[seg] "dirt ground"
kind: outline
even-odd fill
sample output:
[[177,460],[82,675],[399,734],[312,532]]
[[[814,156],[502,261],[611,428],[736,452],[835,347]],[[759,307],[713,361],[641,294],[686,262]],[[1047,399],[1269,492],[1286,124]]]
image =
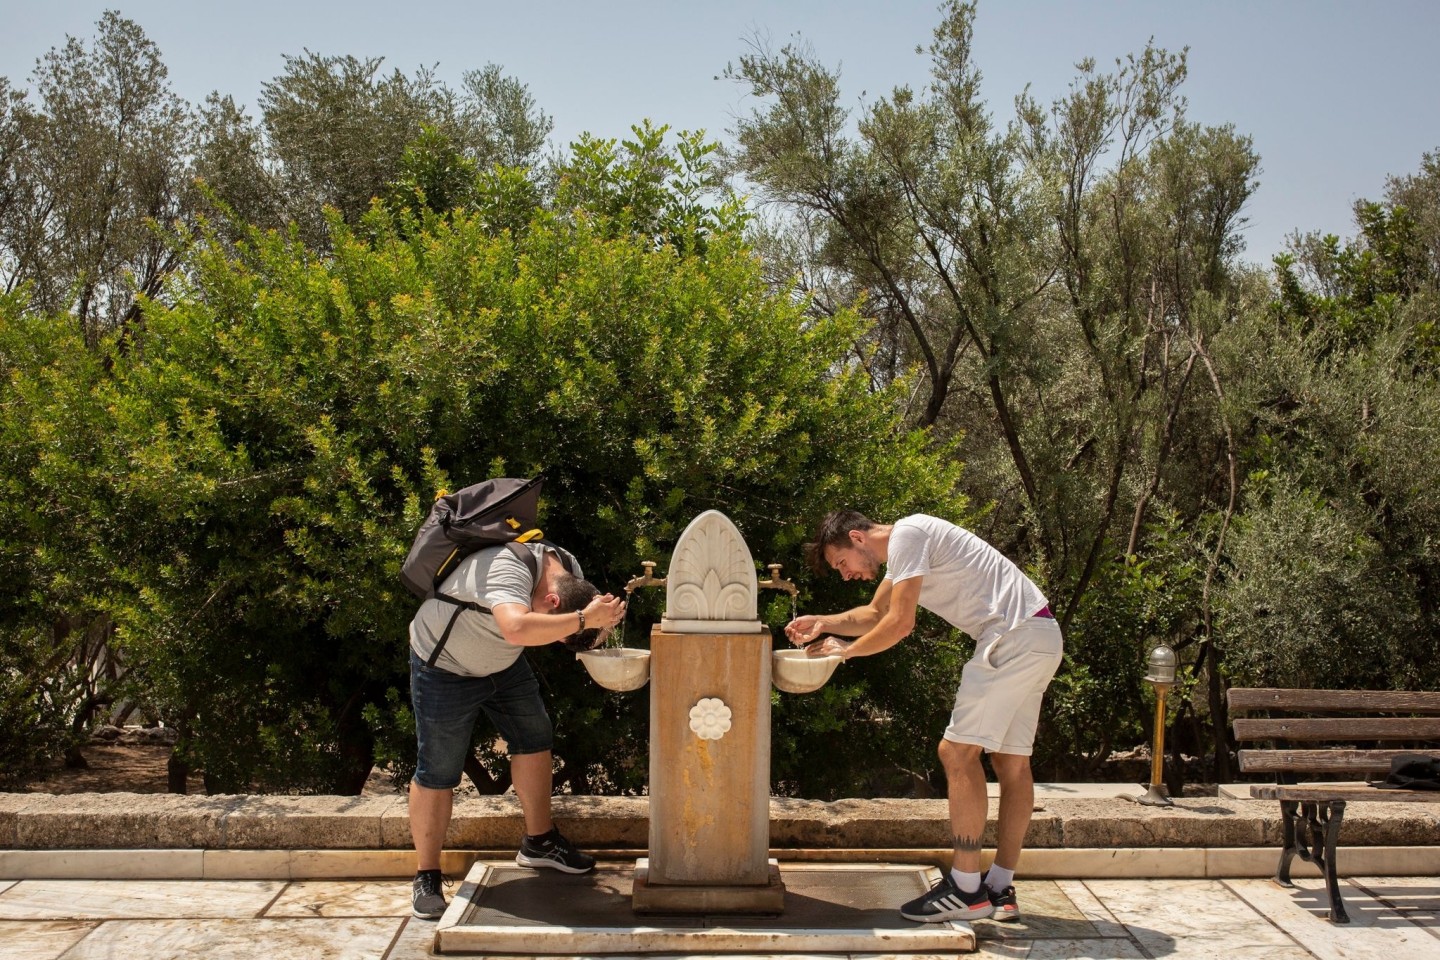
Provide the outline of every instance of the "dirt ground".
[[[171,749],[168,744],[160,743],[92,743],[80,751],[89,765],[85,768],[54,767],[44,778],[31,781],[20,788],[22,792],[39,792],[61,794],[96,792],[163,793],[167,791],[167,762]],[[203,792],[203,785],[197,775],[189,783],[190,792]]]
[[[24,784],[16,792],[63,794],[97,792],[167,793],[167,763],[171,750],[170,743],[144,739],[126,734],[111,742],[93,741],[81,751],[88,765],[84,768],[55,767],[44,776]],[[373,770],[362,796],[394,796],[395,791],[384,771]],[[187,793],[204,795],[204,782],[198,774],[189,777]]]

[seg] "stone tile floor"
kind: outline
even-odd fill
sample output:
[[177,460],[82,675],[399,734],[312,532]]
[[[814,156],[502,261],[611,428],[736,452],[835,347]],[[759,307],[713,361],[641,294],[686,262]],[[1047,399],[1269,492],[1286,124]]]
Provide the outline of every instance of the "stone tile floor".
[[[1440,877],[1357,877],[1343,882],[1351,925],[1334,927],[1326,920],[1323,881],[1300,880],[1300,890],[1284,890],[1265,880],[1021,880],[1017,885],[1024,920],[1012,926],[978,921],[979,956],[1047,960],[1063,958],[1263,958],[1267,960],[1435,960],[1440,957]],[[428,956],[435,925],[409,917],[409,881],[384,880],[264,881],[172,881],[0,880],[0,956],[7,960],[92,960],[96,958],[203,958],[210,960],[409,960]],[[858,960],[878,960],[881,954],[850,955]]]

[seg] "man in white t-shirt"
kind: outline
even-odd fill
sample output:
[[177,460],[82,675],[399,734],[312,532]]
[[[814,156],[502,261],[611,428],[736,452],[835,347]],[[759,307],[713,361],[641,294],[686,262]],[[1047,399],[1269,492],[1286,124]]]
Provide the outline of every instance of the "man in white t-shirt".
[[[833,511],[822,520],[813,543],[806,545],[811,565],[822,575],[829,566],[846,579],[875,580],[884,564],[887,570],[870,603],[836,615],[799,617],[786,628],[789,638],[815,656],[834,654],[847,659],[883,652],[911,634],[918,607],[923,606],[973,638],[976,652],[964,668],[953,711],[938,750],[947,778],[954,851],[952,869],[925,895],[900,908],[906,919],[931,922],[985,918],[1012,922],[1020,917],[1012,880],[1033,809],[1034,792],[1030,761],[1042,697],[1062,658],[1062,634],[1040,589],[1011,561],[975,534],[944,520],[918,513],[889,525],[877,524],[855,511]],[[980,873],[980,852],[988,805],[981,751],[989,753],[1001,788],[995,858],[988,872]]]
[[462,559],[439,590],[465,607],[436,598],[424,601],[410,624],[411,700],[417,735],[417,767],[409,789],[409,821],[419,864],[412,886],[412,913],[420,919],[437,919],[446,909],[439,859],[452,812],[453,790],[459,784],[476,722],[483,712],[506,743],[514,788],[521,805],[526,830],[516,860],[520,865],[582,874],[594,868],[594,858],[578,850],[556,829],[551,816],[553,727],[523,649],[559,642],[584,650],[624,617],[625,602],[588,584],[573,557],[550,544],[528,543],[484,548]]

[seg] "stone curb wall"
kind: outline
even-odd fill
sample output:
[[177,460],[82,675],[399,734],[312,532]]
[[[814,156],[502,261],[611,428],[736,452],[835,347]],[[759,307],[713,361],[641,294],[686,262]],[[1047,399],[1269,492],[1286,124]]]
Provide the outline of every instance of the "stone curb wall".
[[[108,793],[104,794],[0,794],[0,850],[119,850],[152,849],[268,850],[407,850],[411,844],[405,797],[265,796],[192,796]],[[1178,799],[1174,808],[1146,807],[1119,799],[1045,799],[1037,804],[1026,843],[1030,849],[1195,848],[1277,847],[1281,839],[1277,802],[1207,797]],[[856,799],[827,802],[774,797],[771,802],[771,847],[817,850],[930,849],[949,847],[948,807],[945,800]],[[587,848],[642,850],[648,846],[648,799],[562,796],[554,798],[554,817],[574,843]],[[1356,801],[1347,807],[1341,835],[1342,846],[1440,846],[1440,805]],[[457,799],[446,847],[450,849],[508,849],[522,832],[523,820],[517,799],[509,796]],[[993,846],[997,801],[991,800],[985,845]]]

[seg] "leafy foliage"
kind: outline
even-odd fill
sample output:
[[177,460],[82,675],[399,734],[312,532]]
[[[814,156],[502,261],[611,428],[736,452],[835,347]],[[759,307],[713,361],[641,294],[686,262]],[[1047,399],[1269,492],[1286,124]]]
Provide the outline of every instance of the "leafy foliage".
[[86,586],[101,581],[106,571],[86,564],[83,552],[91,531],[76,522],[79,492],[64,484],[48,486],[66,445],[76,457],[97,449],[104,439],[90,391],[104,371],[72,322],[29,311],[24,295],[0,295],[0,583],[0,695],[0,782],[20,781],[57,757],[74,761],[95,720],[124,697],[128,672],[117,663],[111,643],[114,624],[88,596]]
[[1234,570],[1224,601],[1225,622],[1235,650],[1227,668],[1245,682],[1426,689],[1436,684],[1436,557],[1434,543],[1440,509],[1429,467],[1440,450],[1440,384],[1434,359],[1440,271],[1436,271],[1436,235],[1409,211],[1434,210],[1440,191],[1433,158],[1427,156],[1422,175],[1393,180],[1387,201],[1356,204],[1357,238],[1345,243],[1334,237],[1298,236],[1292,253],[1276,258],[1279,296],[1246,355],[1252,367],[1254,464],[1248,506],[1231,553]]
[[[295,222],[310,245],[322,248],[329,235],[321,212],[327,207],[337,210],[345,221],[354,225],[389,184],[418,176],[423,184],[423,156],[435,153],[434,140],[451,145],[463,162],[447,178],[450,191],[463,189],[461,179],[474,168],[535,166],[552,125],[523,84],[504,75],[496,64],[464,73],[461,92],[451,90],[423,69],[410,78],[399,71],[382,74],[382,60],[306,53],[287,57],[284,73],[262,86],[260,127],[249,124],[230,104],[212,101],[212,108],[229,121],[213,127],[205,146],[217,163],[216,195],[247,221],[276,227]],[[431,206],[445,210],[462,198],[436,193],[438,170],[430,169]]]
[[[376,757],[404,777],[414,744],[403,674],[408,601],[393,574],[433,492],[497,473],[546,474],[545,527],[611,589],[666,552],[695,512],[718,506],[738,521],[758,560],[798,568],[800,542],[823,510],[849,505],[885,521],[919,509],[966,522],[1042,582],[1067,631],[1067,658],[1048,701],[1035,758],[1043,776],[1102,777],[1109,754],[1144,737],[1150,721],[1143,655],[1162,640],[1181,653],[1170,742],[1228,779],[1226,683],[1434,686],[1440,508],[1430,473],[1440,435],[1440,153],[1355,207],[1356,237],[1296,234],[1271,277],[1241,261],[1243,214],[1260,166],[1248,136],[1185,117],[1186,57],[1149,46],[1106,70],[1082,60],[1069,92],[1049,105],[1022,94],[1008,122],[991,115],[972,56],[974,4],[949,2],[926,49],[932,78],[847,111],[838,74],[799,41],[774,52],[759,42],[727,72],[756,98],[728,148],[647,122],[621,141],[583,137],[562,155],[542,158],[551,123],[523,85],[492,65],[466,73],[459,89],[370,60],[303,52],[263,89],[256,119],[218,92],[196,110],[171,94],[159,52],[134,22],[106,13],[90,41],[72,39],[41,59],[28,90],[0,81],[0,775],[11,780],[74,748],[96,718],[137,705],[182,732],[174,764],[203,769],[209,789],[355,790]],[[936,789],[933,748],[970,642],[928,616],[897,653],[847,665],[821,693],[774,700],[776,789],[814,797]],[[558,651],[536,651],[560,731],[560,782],[574,792],[641,790],[646,766],[644,699],[601,693]],[[832,610],[864,599],[840,581],[801,579],[803,610]],[[489,791],[509,785],[503,761],[482,729],[469,775]],[[626,639],[642,644],[661,601],[637,594]],[[722,187],[726,174],[759,200],[759,214]],[[782,598],[763,611],[776,627],[791,613]]]
[[185,216],[195,201],[187,170],[194,130],[187,106],[170,91],[160,52],[135,23],[110,10],[101,17],[96,38],[88,44],[74,37],[39,60],[34,76],[35,103],[0,78],[0,279],[8,292],[25,284],[36,307],[49,311],[72,310],[90,345],[96,344],[101,333],[135,320],[136,295],[154,295],[176,263],[170,250],[152,227]]
[[[722,506],[745,531],[757,555],[795,563],[806,523],[836,497],[893,509],[898,502],[943,501],[952,491],[956,468],[927,450],[924,435],[900,432],[890,399],[835,366],[861,321],[849,313],[815,324],[793,298],[769,292],[743,236],[743,215],[733,203],[697,217],[692,192],[669,186],[703,176],[688,140],[672,153],[643,130],[635,147],[582,144],[566,169],[584,169],[596,197],[627,197],[621,207],[537,209],[521,234],[491,230],[482,214],[375,206],[355,230],[333,216],[323,259],[286,234],[251,229],[237,247],[206,231],[185,241],[186,277],[146,310],[144,336],[107,356],[108,376],[70,389],[89,406],[102,443],[61,444],[38,486],[66,485],[92,537],[84,552],[109,573],[83,597],[113,618],[125,658],[144,665],[146,701],[181,730],[186,759],[204,770],[208,789],[359,790],[375,756],[373,722],[406,723],[399,687],[412,600],[398,588],[397,569],[433,492],[499,473],[546,476],[546,534],[577,551],[596,582],[614,585],[669,547],[695,512]],[[572,659],[538,653],[553,696],[565,782],[574,790],[637,789],[643,784],[644,709],[593,689]],[[657,163],[671,172],[654,190],[631,191]],[[490,206],[498,180],[479,180],[476,207]],[[386,730],[386,750],[399,757],[403,738]],[[502,769],[488,756],[494,786],[504,783]]]
[[[877,321],[851,348],[879,386],[915,372],[916,394],[908,419],[956,442],[967,467],[966,490],[984,507],[978,531],[1036,574],[1067,632],[1070,657],[1059,683],[1068,720],[1044,730],[1046,757],[1087,758],[1096,776],[1116,737],[1133,737],[1145,718],[1136,683],[1147,643],[1163,638],[1185,646],[1212,639],[1211,590],[1235,496],[1235,445],[1213,352],[1241,312],[1262,299],[1237,263],[1241,207],[1253,189],[1257,161],[1246,137],[1186,122],[1181,88],[1186,58],[1151,47],[1105,71],[1085,60],[1068,94],[1046,108],[1022,94],[1012,122],[998,126],[986,108],[972,54],[974,4],[946,3],[928,49],[932,80],[925,89],[896,88],[851,122],[840,104],[839,78],[798,43],[775,52],[759,46],[728,72],[760,101],[740,125],[732,164],[777,211],[762,241],[816,290],[815,315],[856,299]],[[1160,591],[1151,602],[1197,604],[1188,617],[1130,617],[1137,591]],[[1186,549],[1172,543],[1186,528],[1196,537]],[[1157,582],[1137,573],[1164,569]]]

